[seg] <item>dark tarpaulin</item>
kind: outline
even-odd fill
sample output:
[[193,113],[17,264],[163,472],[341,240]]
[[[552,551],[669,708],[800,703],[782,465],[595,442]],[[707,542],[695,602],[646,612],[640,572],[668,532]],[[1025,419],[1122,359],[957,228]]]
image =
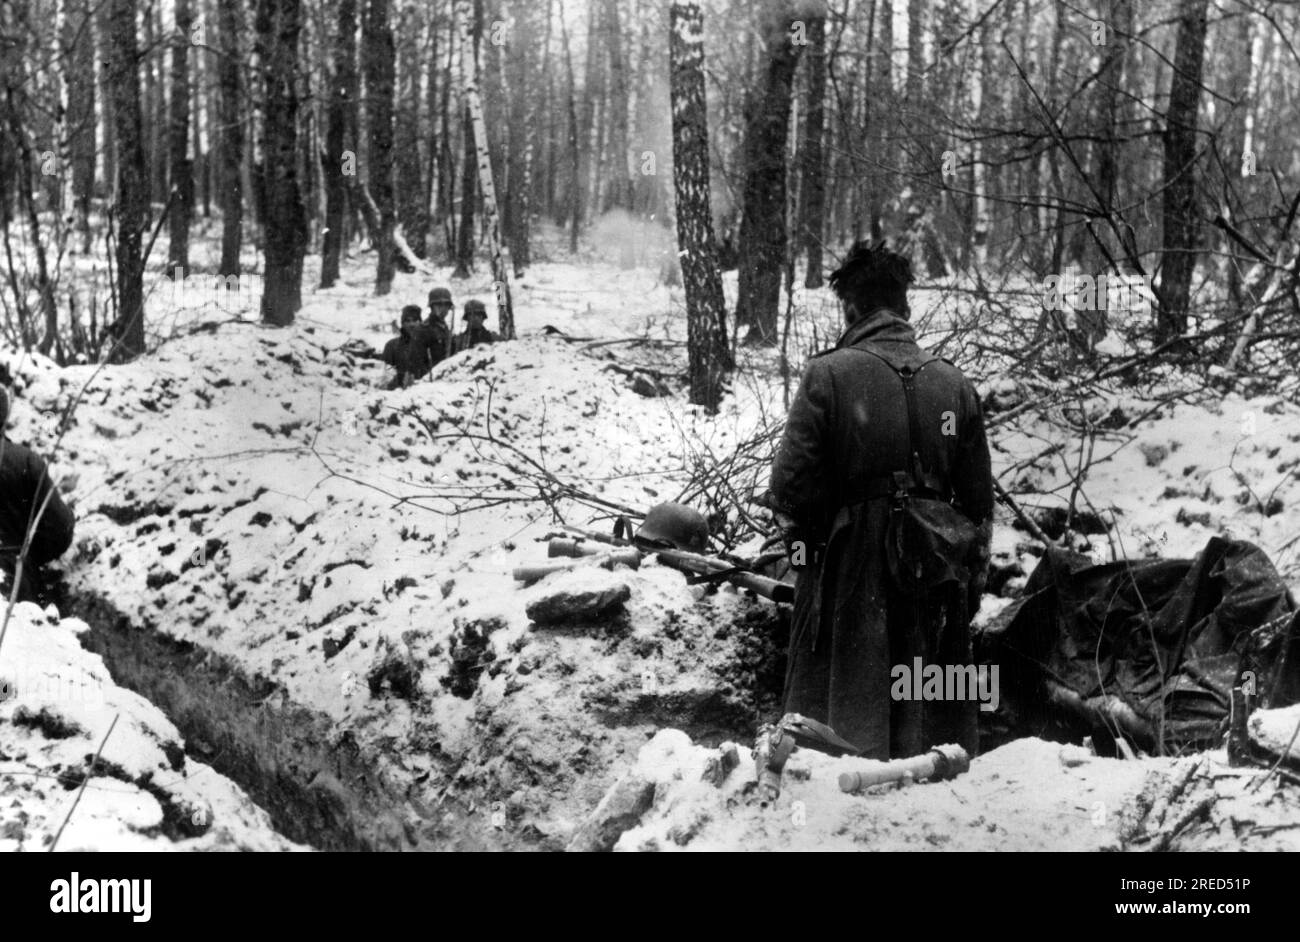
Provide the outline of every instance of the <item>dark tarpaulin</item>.
[[986,736],[996,740],[998,725],[1058,740],[1092,735],[1100,750],[1112,750],[1117,733],[1148,752],[1217,747],[1226,731],[1233,686],[1253,684],[1258,705],[1277,708],[1300,700],[1300,652],[1293,641],[1300,632],[1300,614],[1267,554],[1251,543],[1215,538],[1192,560],[1142,560],[1093,565],[1086,556],[1049,548],[1027,582],[1024,596],[976,639],[978,661],[999,666],[1002,705]]

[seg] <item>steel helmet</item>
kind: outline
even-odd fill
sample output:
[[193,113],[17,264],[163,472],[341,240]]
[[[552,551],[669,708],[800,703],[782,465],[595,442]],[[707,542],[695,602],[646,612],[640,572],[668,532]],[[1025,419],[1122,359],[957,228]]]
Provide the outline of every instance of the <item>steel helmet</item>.
[[673,502],[664,502],[650,509],[636,535],[638,541],[694,552],[704,552],[707,548],[709,529],[706,519],[700,512],[686,505]]

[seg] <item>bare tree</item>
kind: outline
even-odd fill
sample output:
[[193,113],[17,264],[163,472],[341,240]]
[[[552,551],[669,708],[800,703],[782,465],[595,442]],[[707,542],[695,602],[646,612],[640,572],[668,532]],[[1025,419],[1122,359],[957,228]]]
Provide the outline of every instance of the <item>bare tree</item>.
[[1208,0],[1180,0],[1178,11],[1179,22],[1164,139],[1163,262],[1158,324],[1162,335],[1171,336],[1186,332],[1192,274],[1195,267],[1200,215],[1196,203],[1197,118],[1199,107]]
[[115,141],[118,174],[115,206],[116,240],[117,320],[111,332],[119,339],[112,356],[119,362],[136,357],[144,351],[142,238],[148,219],[148,179],[143,150],[140,78],[138,69],[136,0],[110,0],[108,41],[109,57],[106,64],[107,86],[112,91]]
[[629,85],[623,47],[623,40],[619,13],[618,0],[604,0],[605,45],[607,49],[610,75],[610,124],[609,149],[612,171],[604,209],[619,208],[630,209],[632,205],[632,179],[629,171],[628,148],[629,116]]
[[170,117],[170,164],[171,192],[170,197],[168,274],[175,276],[178,268],[182,279],[189,266],[189,232],[192,218],[194,192],[192,163],[189,158],[190,101],[188,51],[190,47],[193,18],[190,0],[175,0],[174,12],[176,29],[172,37],[172,59]]
[[428,224],[428,204],[425,180],[425,164],[421,157],[422,137],[420,133],[421,45],[424,33],[423,23],[425,16],[422,6],[406,2],[401,9],[397,34],[400,39],[397,48],[397,85],[395,92],[393,163],[395,175],[401,186],[395,187],[394,198],[397,223],[409,247],[417,258],[425,259]]
[[243,18],[240,0],[217,0],[217,29],[220,47],[217,68],[219,89],[217,107],[219,129],[217,137],[222,225],[221,258],[218,272],[224,276],[238,276],[240,272],[240,255],[242,238],[243,180],[241,169],[244,157],[243,112],[243,83],[241,75]]
[[339,0],[334,40],[333,71],[330,79],[325,152],[323,162],[326,181],[326,226],[322,252],[321,288],[331,287],[338,279],[349,205],[347,177],[356,173],[356,96],[357,82],[356,47],[357,13],[356,0]]
[[703,15],[697,3],[675,0],[670,10],[670,87],[673,133],[673,170],[676,200],[675,213],[688,320],[688,351],[690,366],[690,402],[716,411],[721,398],[723,378],[728,359],[724,298],[711,215],[708,131],[704,76]]
[[743,206],[737,247],[739,254],[739,284],[736,314],[738,321],[751,327],[747,340],[773,345],[778,339],[777,321],[781,274],[784,267],[787,242],[786,209],[786,153],[794,75],[802,46],[793,40],[794,7],[786,0],[773,0],[764,14],[763,31],[766,61],[765,73],[755,92],[745,136]]
[[303,258],[307,240],[306,219],[298,182],[297,136],[299,103],[295,85],[301,20],[300,0],[259,0],[257,31],[266,84],[263,135],[265,206],[264,267],[261,319],[276,326],[289,326],[300,308]]
[[68,108],[67,125],[69,129],[72,172],[72,186],[75,203],[75,225],[82,238],[81,252],[86,253],[91,250],[89,218],[95,180],[96,150],[95,101],[95,75],[93,65],[95,38],[94,24],[89,0],[71,0],[66,25],[66,51],[68,68]]
[[587,38],[583,84],[583,96],[579,134],[582,150],[581,184],[584,194],[582,205],[587,216],[595,214],[599,207],[601,142],[603,138],[604,123],[598,119],[598,109],[603,101],[604,92],[602,63],[604,48],[600,41],[599,19],[605,5],[597,0],[587,3]]
[[388,0],[367,0],[362,25],[363,58],[365,74],[365,97],[368,132],[367,178],[369,190],[378,211],[379,226],[377,252],[376,295],[385,295],[391,290],[395,269],[395,248],[393,236],[395,224],[393,169],[394,134],[393,121],[395,87],[395,52]]
[[581,127],[576,99],[575,77],[566,18],[564,13],[563,0],[559,0],[559,16],[567,79],[568,140],[571,172],[568,213],[571,223],[569,249],[571,254],[577,254],[582,211],[582,172],[580,134]]
[[825,183],[823,141],[825,120],[826,54],[825,17],[812,17],[805,23],[809,47],[806,60],[808,67],[808,79],[802,141],[799,149],[801,165],[800,202],[800,235],[807,262],[805,287],[818,289],[822,284],[822,249],[823,217],[825,209]]

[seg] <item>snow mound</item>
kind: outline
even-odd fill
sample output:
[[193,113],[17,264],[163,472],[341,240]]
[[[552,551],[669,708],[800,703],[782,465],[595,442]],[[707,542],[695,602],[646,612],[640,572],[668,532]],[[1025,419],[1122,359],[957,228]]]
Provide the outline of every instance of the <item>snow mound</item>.
[[1119,810],[1141,787],[1151,764],[1097,758],[1082,748],[1034,739],[1020,739],[973,760],[970,771],[950,781],[878,788],[865,795],[845,794],[839,790],[838,775],[855,767],[852,757],[833,758],[811,750],[796,749],[786,765],[781,796],[772,804],[759,799],[754,765],[748,747],[739,747],[741,762],[717,787],[709,781],[710,760],[721,751],[694,744],[679,730],[663,730],[641,749],[629,776],[654,782],[653,804],[637,825],[623,832],[615,850],[1098,850],[1119,848]]
[[[76,637],[88,627],[77,619],[62,619],[27,602],[15,606],[0,657],[0,850],[47,850],[66,817],[68,823],[58,843],[59,850],[301,850],[275,833],[268,818],[234,783],[201,763],[188,759],[178,731],[158,710],[140,696],[115,686],[99,657],[82,649]],[[103,749],[87,782],[85,776],[100,745]]]

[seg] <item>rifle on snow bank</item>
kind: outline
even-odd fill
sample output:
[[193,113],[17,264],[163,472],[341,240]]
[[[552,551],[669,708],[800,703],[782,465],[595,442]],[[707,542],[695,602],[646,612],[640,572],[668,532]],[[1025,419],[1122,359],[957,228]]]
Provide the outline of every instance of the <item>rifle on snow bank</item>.
[[[794,586],[762,575],[753,571],[766,557],[746,564],[675,549],[647,546],[636,541],[599,532],[569,527],[576,536],[550,538],[548,545],[548,556],[579,560],[588,557],[603,557],[601,565],[628,564],[629,554],[613,552],[608,547],[622,548],[631,552],[637,561],[643,556],[654,556],[660,563],[688,574],[688,581],[692,583],[714,583],[725,581],[749,590],[773,602],[789,604],[793,601]],[[522,567],[514,571],[515,578],[521,581],[534,581],[544,575],[567,568],[573,564],[553,564],[548,566]]]

